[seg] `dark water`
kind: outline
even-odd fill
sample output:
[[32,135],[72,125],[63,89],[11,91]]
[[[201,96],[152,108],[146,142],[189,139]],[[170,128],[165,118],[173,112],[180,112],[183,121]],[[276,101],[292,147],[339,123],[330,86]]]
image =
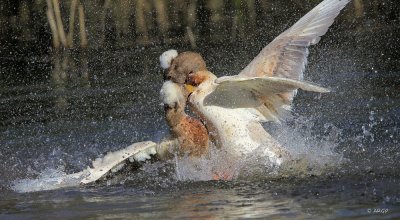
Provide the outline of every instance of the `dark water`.
[[[146,48],[141,50],[107,52],[92,51],[87,54],[61,54],[50,62],[28,64],[29,59],[23,61],[26,65],[15,65],[9,63],[8,69],[29,73],[22,77],[10,77],[3,81],[1,96],[1,168],[1,182],[0,217],[7,219],[79,218],[83,219],[181,217],[217,218],[221,217],[244,218],[298,218],[302,219],[327,218],[355,218],[383,219],[400,217],[399,156],[399,85],[398,72],[346,72],[346,67],[335,64],[343,61],[339,58],[326,62],[322,59],[310,69],[310,76],[323,85],[333,88],[335,92],[322,96],[300,93],[296,100],[293,114],[284,125],[284,130],[275,125],[268,125],[275,136],[284,143],[297,145],[284,133],[295,129],[304,139],[312,139],[316,149],[328,145],[341,154],[347,161],[335,171],[315,176],[311,170],[309,175],[298,177],[281,177],[253,176],[251,180],[241,179],[226,183],[210,182],[184,182],[157,174],[161,168],[153,174],[145,168],[139,181],[133,174],[119,184],[93,186],[20,194],[12,191],[10,187],[15,180],[50,175],[54,170],[70,173],[84,169],[95,158],[105,152],[122,148],[134,142],[145,140],[158,140],[166,135],[167,129],[158,97],[158,91],[162,82],[161,73],[157,65],[157,57],[163,49]],[[223,62],[214,68],[223,71],[236,61],[232,56],[231,61]],[[339,73],[332,73],[323,69],[327,65],[332,65],[331,69],[338,69]],[[211,62],[224,54],[210,54]]]
[[351,218],[380,219],[399,218],[398,198],[393,197],[398,191],[398,180],[392,178],[378,177],[358,177],[354,176],[350,178],[336,178],[321,180],[317,178],[309,178],[305,180],[270,180],[249,182],[245,181],[237,181],[229,183],[213,183],[209,182],[180,184],[161,189],[139,189],[133,184],[117,186],[60,190],[25,194],[6,194],[7,199],[1,199],[1,217],[5,219],[41,219],[56,218],[71,219],[75,218],[84,219],[101,219],[172,218],[248,218],[301,219],[347,219]]
[[[108,151],[120,149],[132,143],[147,140],[157,141],[166,136],[168,132],[159,98],[162,76],[157,57],[165,50],[173,47],[181,51],[190,49],[185,43],[173,45],[158,44],[121,49],[89,49],[85,51],[62,51],[43,55],[21,54],[2,56],[0,60],[0,219],[124,219],[147,218],[230,218],[319,219],[400,219],[400,125],[400,79],[399,26],[378,20],[366,19],[358,29],[358,23],[338,21],[342,25],[334,26],[310,52],[309,65],[304,78],[332,89],[332,93],[321,95],[299,92],[294,102],[294,110],[282,125],[266,124],[267,128],[281,143],[306,153],[316,161],[325,160],[327,154],[339,155],[339,161],[326,163],[336,168],[324,170],[318,163],[301,175],[248,175],[231,182],[195,182],[178,180],[173,169],[166,163],[147,164],[136,173],[128,175],[115,182],[107,182],[96,185],[30,193],[16,193],[12,187],[18,180],[76,172],[86,168],[93,159]],[[203,54],[212,71],[218,75],[234,74],[244,67],[272,37],[289,25],[285,23],[274,28],[271,35],[266,35],[266,29],[261,29],[248,40],[229,42],[199,40],[197,50]]]

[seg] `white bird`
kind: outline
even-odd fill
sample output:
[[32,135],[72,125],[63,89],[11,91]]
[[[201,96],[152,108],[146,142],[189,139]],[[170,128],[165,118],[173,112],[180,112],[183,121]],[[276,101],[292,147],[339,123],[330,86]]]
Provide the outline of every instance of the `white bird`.
[[[238,75],[232,76],[217,77],[206,69],[206,65],[200,54],[192,52],[185,52],[178,54],[172,51],[168,51],[161,55],[160,60],[169,56],[168,65],[162,65],[167,68],[166,78],[176,83],[185,84],[195,87],[188,99],[190,105],[196,114],[200,116],[207,128],[211,139],[216,145],[230,153],[235,158],[246,156],[257,152],[262,156],[267,156],[272,165],[279,165],[290,158],[285,148],[281,146],[266,132],[261,123],[267,121],[279,121],[280,113],[284,110],[289,108],[297,89],[323,93],[329,90],[308,82],[303,81],[303,74],[307,60],[309,46],[318,43],[321,36],[325,34],[335,18],[350,0],[324,0],[291,27],[276,38],[261,51]],[[170,56],[173,52],[176,55]]]

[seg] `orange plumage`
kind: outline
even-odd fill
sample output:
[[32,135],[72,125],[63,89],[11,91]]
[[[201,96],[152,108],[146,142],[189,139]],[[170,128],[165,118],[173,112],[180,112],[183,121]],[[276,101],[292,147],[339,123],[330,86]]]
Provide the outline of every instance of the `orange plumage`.
[[209,140],[208,136],[208,132],[206,128],[201,121],[186,114],[185,109],[187,98],[189,94],[183,86],[177,84],[170,81],[166,81],[163,86],[161,90],[161,94],[165,107],[165,113],[167,122],[171,130],[171,133],[177,138],[179,142],[179,146],[178,150],[180,155],[182,156],[186,154],[192,156],[199,157],[207,153],[208,149],[208,144]]
[[182,155],[187,154],[191,156],[199,157],[206,154],[208,150],[208,145],[209,139],[207,130],[203,124],[198,120],[189,116],[185,116],[175,127],[172,128],[173,133],[178,137],[179,144],[180,142],[179,153]]

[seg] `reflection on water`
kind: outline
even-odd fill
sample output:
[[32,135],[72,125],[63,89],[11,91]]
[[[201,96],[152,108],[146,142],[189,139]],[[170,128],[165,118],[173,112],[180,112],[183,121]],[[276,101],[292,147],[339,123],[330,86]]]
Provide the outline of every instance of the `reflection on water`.
[[[220,182],[182,183],[173,187],[155,190],[143,189],[133,185],[100,187],[81,189],[69,189],[27,194],[10,194],[6,196],[13,196],[14,200],[0,200],[1,217],[30,218],[34,217],[45,218],[67,218],[76,217],[80,219],[139,218],[195,218],[218,219],[223,217],[240,218],[312,219],[319,218],[369,218],[378,219],[397,218],[399,212],[398,197],[392,197],[396,192],[397,180],[378,177],[360,177],[354,176],[350,178],[336,178],[321,180],[312,177],[300,181],[295,179],[287,179],[250,182],[224,183]],[[383,209],[388,211],[384,213],[368,213],[369,209]]]
[[69,51],[57,52],[53,55],[52,60],[51,80],[51,84],[54,92],[56,96],[54,101],[55,107],[58,111],[63,111],[67,110],[68,105],[66,96],[65,95],[65,91],[70,84],[74,85],[75,84],[80,87],[86,89],[90,88],[87,52],[83,50],[76,55],[78,56],[73,58],[74,54],[69,53]]

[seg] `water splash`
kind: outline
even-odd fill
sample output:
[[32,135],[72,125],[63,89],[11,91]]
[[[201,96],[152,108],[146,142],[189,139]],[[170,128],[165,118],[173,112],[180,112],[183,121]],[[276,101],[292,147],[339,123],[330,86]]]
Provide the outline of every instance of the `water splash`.
[[287,175],[295,176],[312,175],[319,175],[330,172],[339,168],[342,163],[346,161],[343,156],[343,154],[337,151],[337,148],[342,141],[341,135],[341,130],[332,124],[330,123],[325,123],[322,128],[317,129],[317,125],[313,121],[313,119],[299,116],[288,116],[287,121],[279,125],[271,125],[267,126],[267,130],[272,133],[275,138],[284,146],[285,146],[294,158],[290,163],[288,163],[280,170],[278,175],[286,176]]
[[286,122],[279,125],[267,125],[267,131],[271,133],[277,141],[287,149],[292,157],[280,166],[274,166],[270,161],[268,157],[261,157],[256,153],[246,158],[239,158],[232,163],[229,159],[229,154],[212,146],[209,155],[199,158],[194,161],[190,158],[183,158],[175,161],[176,167],[177,179],[181,180],[204,181],[215,179],[217,170],[229,170],[232,174],[233,178],[244,179],[250,178],[255,179],[277,178],[290,176],[300,178],[311,175],[320,175],[327,174],[336,170],[340,169],[342,164],[347,161],[341,152],[338,152],[337,148],[342,141],[342,131],[330,123],[324,123],[322,131],[316,132],[316,126],[312,119],[298,116],[289,116]]
[[199,158],[191,158],[187,156],[181,158],[175,157],[176,174],[178,181],[203,181],[225,179],[233,179],[238,176],[239,172],[243,165],[244,160],[237,160],[233,161],[231,155],[227,152],[223,150],[217,148],[212,144],[210,144],[210,149],[207,155],[205,155]]
[[[372,130],[377,124],[377,122],[375,120],[375,113],[374,111],[370,111],[368,119],[369,119],[369,121],[368,125],[362,125],[362,129],[363,137],[364,139],[369,138],[369,139],[371,143],[374,142],[375,138],[375,136],[372,132]],[[372,98],[371,99],[372,101]]]
[[37,178],[33,179],[27,179],[17,180],[12,182],[11,189],[15,191],[20,193],[40,191],[51,190],[62,188],[69,187],[79,186],[81,180],[83,176],[67,175],[64,171],[63,173],[64,168],[60,167],[59,169],[54,169],[48,168],[42,171]]
[[[302,177],[312,175],[319,175],[328,173],[338,168],[344,160],[342,154],[337,152],[336,148],[341,141],[341,130],[337,128],[331,123],[324,123],[322,132],[316,133],[316,126],[310,118],[292,116],[287,122],[280,125],[270,125],[265,127],[289,152],[293,158],[284,163],[279,167],[272,165],[268,157],[262,158],[258,154],[252,155],[246,158],[238,158],[233,160],[229,153],[215,147],[211,145],[209,153],[199,158],[191,158],[187,156],[181,157],[175,156],[171,161],[149,161],[133,169],[128,169],[103,181],[107,186],[119,184],[134,183],[135,187],[141,185],[146,186],[158,186],[163,188],[167,188],[179,182],[186,181],[206,181],[218,179],[259,179],[287,177]],[[66,175],[62,166],[57,169],[46,169],[39,173],[38,177],[34,179],[28,179],[16,181],[13,184],[12,189],[18,192],[25,192],[57,189],[62,187],[79,186],[82,176]]]

